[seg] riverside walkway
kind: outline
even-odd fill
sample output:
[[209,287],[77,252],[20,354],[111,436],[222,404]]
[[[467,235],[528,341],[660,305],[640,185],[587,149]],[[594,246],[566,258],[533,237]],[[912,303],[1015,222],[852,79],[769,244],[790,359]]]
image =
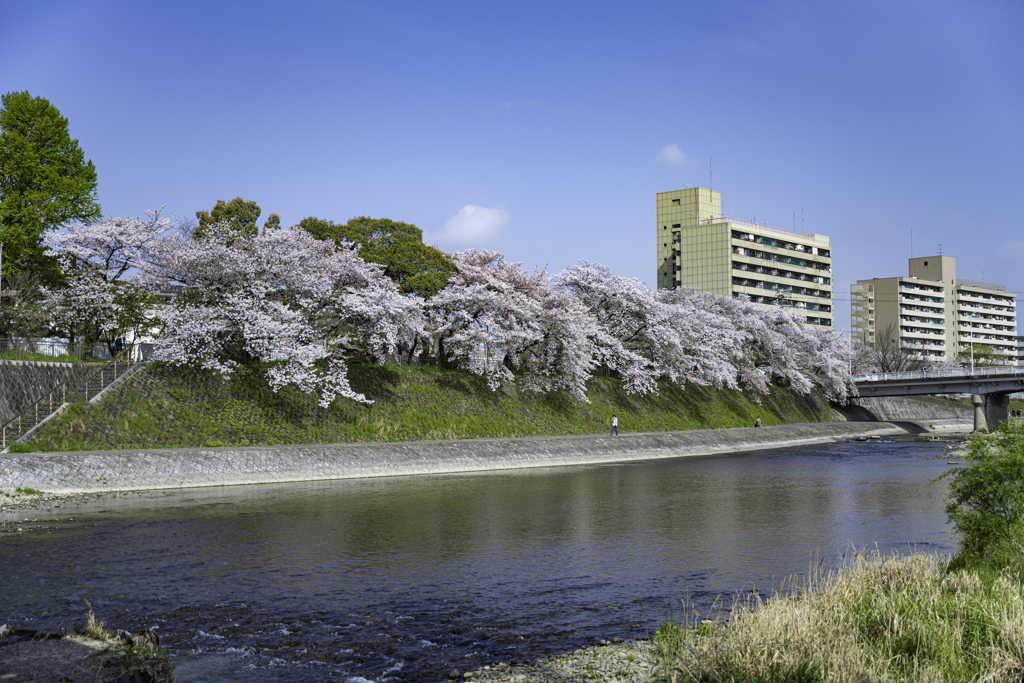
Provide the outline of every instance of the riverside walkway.
[[381,443],[303,445],[235,448],[207,448],[8,454],[0,455],[0,489],[31,488],[51,493],[68,494],[375,477],[478,472],[524,468],[587,465],[806,446],[856,438],[904,435],[914,429],[884,422],[829,422],[761,427],[630,434],[613,437],[602,435]]

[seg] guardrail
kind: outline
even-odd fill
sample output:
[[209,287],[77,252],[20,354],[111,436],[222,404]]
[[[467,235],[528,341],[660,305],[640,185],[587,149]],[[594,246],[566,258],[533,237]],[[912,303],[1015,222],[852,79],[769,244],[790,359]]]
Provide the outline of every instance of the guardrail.
[[972,287],[994,291],[1007,292],[1006,287],[1003,285],[988,283],[959,278],[956,279],[956,284],[962,286]]
[[767,231],[784,235],[825,244],[829,243],[828,239],[822,236],[812,236],[812,234],[801,233],[754,222],[745,220],[722,216],[717,218],[703,219],[699,221],[700,225],[706,225],[723,223],[727,223],[754,228],[760,230]]
[[0,449],[4,449],[40,423],[66,402],[79,400],[88,401],[102,391],[130,368],[143,360],[139,347],[129,347],[95,373],[84,380],[63,382],[35,401],[0,427]]
[[927,371],[914,371],[890,373],[871,373],[855,375],[852,378],[855,383],[881,381],[895,381],[919,379],[968,378],[979,377],[983,378],[992,377],[1024,377],[1024,367],[996,366],[998,367],[975,368],[973,372],[968,368],[957,370]]

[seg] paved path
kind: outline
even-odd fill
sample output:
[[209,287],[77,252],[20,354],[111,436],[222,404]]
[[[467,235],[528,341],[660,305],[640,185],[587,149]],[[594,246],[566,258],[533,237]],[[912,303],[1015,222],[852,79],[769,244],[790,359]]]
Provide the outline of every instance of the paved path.
[[0,455],[0,490],[26,486],[50,493],[81,493],[427,474],[437,474],[537,467],[593,464],[781,448],[826,443],[849,438],[906,434],[906,430],[894,424],[878,422],[839,422],[768,427],[598,436],[580,436],[361,444],[335,444],[237,448],[212,448],[12,454]]

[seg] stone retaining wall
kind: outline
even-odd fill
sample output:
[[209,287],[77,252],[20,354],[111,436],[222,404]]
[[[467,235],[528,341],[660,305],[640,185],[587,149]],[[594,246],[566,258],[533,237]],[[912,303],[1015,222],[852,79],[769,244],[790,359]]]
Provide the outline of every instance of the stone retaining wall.
[[0,360],[0,423],[5,422],[62,382],[83,380],[99,370],[102,366],[98,364],[70,363]]
[[854,398],[848,406],[836,408],[849,420],[899,421],[903,420],[918,421],[960,419],[958,420],[973,420],[973,408],[970,404],[938,396],[908,396],[904,397]]
[[363,444],[332,444],[266,447],[11,454],[0,455],[0,488],[29,487],[52,493],[73,493],[172,488],[482,471],[537,467],[579,465],[761,450],[827,443],[850,438],[907,434],[907,429],[888,423],[838,422],[751,428],[595,436],[582,436]]

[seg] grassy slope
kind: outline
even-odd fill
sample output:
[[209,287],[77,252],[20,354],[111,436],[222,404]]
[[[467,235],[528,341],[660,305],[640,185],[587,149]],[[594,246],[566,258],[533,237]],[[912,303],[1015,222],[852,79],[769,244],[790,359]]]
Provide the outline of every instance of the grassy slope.
[[96,406],[76,406],[51,422],[25,450],[68,450],[308,443],[398,441],[605,433],[613,413],[619,417],[620,432],[631,432],[750,426],[759,415],[765,425],[830,420],[828,404],[818,397],[802,397],[785,388],[774,388],[759,406],[740,392],[663,384],[659,396],[627,396],[614,378],[595,378],[589,388],[590,405],[562,396],[543,396],[522,392],[515,386],[491,393],[482,378],[467,372],[424,368],[356,366],[349,369],[352,386],[376,402],[370,406],[339,399],[325,411],[309,396],[289,388],[274,395],[255,368],[242,369],[227,382],[210,373],[151,365]]

